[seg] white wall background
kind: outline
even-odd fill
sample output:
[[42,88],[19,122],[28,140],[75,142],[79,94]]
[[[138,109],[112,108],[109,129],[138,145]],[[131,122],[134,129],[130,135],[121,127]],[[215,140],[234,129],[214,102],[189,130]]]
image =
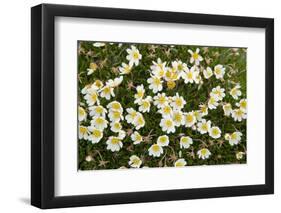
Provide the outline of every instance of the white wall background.
[[[1,126],[0,131],[1,136],[0,145],[0,166],[1,171],[0,178],[0,212],[38,212],[41,211],[29,205],[30,189],[30,7],[43,2],[36,0],[22,1],[11,0],[1,2],[0,13],[0,36],[1,40],[0,53],[0,96],[1,100],[0,109]],[[105,206],[50,210],[50,212],[120,212],[124,213],[129,212],[144,212],[148,211],[167,212],[175,211],[180,212],[194,211],[199,212],[226,212],[230,213],[235,212],[273,211],[281,208],[281,155],[277,154],[281,151],[281,146],[279,142],[281,138],[279,134],[281,125],[280,117],[281,99],[280,92],[281,88],[281,84],[277,85],[281,80],[281,76],[279,70],[281,66],[280,60],[281,54],[280,37],[281,39],[281,19],[280,6],[277,0],[252,1],[238,0],[233,1],[207,0],[190,1],[186,0],[174,0],[170,1],[160,0],[151,1],[109,0],[105,1],[99,0],[62,0],[54,1],[45,0],[44,3],[73,4],[77,4],[93,6],[117,7],[156,10],[164,10],[188,12],[218,14],[252,16],[269,17],[275,18],[275,83],[275,129],[276,133],[275,140],[275,195],[258,196],[181,201],[135,204]]]

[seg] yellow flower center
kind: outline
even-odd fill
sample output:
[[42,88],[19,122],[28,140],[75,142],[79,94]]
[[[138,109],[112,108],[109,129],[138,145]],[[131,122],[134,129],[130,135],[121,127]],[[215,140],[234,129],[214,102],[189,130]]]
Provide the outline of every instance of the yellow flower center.
[[180,122],[182,119],[182,118],[181,114],[177,113],[176,115],[175,113],[174,119],[176,122]]
[[201,127],[202,130],[207,131],[208,129],[208,125],[205,123],[203,123]]
[[190,79],[194,78],[193,77],[193,73],[192,72],[188,72],[187,74],[187,78]]
[[132,160],[133,164],[137,164],[136,165],[140,164],[140,159],[136,158],[135,158]]
[[163,109],[163,111],[165,114],[169,114],[171,112],[171,108],[169,106],[165,106]]
[[153,81],[156,86],[159,86],[161,83],[160,79],[158,78],[154,78]]
[[91,99],[95,102],[97,101],[97,93],[95,92],[91,95]]
[[162,136],[164,137],[160,137],[159,139],[160,143],[166,143],[167,140],[166,137]]
[[94,72],[97,68],[97,64],[95,63],[90,63],[90,69],[94,70]]
[[139,125],[143,125],[144,121],[142,117],[140,115],[137,120],[137,122]]
[[82,134],[85,134],[87,132],[87,128],[83,126],[81,126],[80,125],[79,130]]
[[133,58],[136,59],[138,59],[139,58],[139,54],[136,52],[133,53]]
[[181,71],[183,70],[183,65],[182,64],[178,64],[178,70]]
[[118,111],[114,111],[113,113],[113,117],[116,119],[121,117],[121,113]]
[[137,134],[135,138],[137,142],[138,141],[141,141],[142,140],[142,136],[138,134]]
[[97,119],[96,117],[96,122],[98,125],[102,125],[104,122],[103,118],[99,117]]
[[178,106],[182,106],[183,102],[181,98],[177,98],[175,101],[175,104]]
[[166,120],[166,125],[168,128],[172,127],[172,121],[170,120]]
[[138,91],[137,93],[137,97],[140,98],[142,98],[144,94],[144,92],[142,91]]
[[193,121],[193,115],[189,114],[186,116],[186,120],[188,123],[192,123]]
[[207,148],[206,150],[205,148],[201,150],[201,155],[205,156],[207,153]]
[[120,140],[119,138],[114,137],[113,139],[112,137],[111,143],[115,145],[119,144]]
[[96,113],[102,114],[101,113],[103,112],[103,108],[99,106],[97,107],[96,108]]
[[219,68],[215,68],[214,72],[218,75],[221,74],[221,69]]
[[161,98],[160,96],[158,100],[160,104],[164,104],[166,100],[164,96],[161,96]]
[[84,109],[80,107],[79,110],[79,116],[84,116],[85,114],[85,113]]
[[194,54],[193,52],[193,57],[196,61],[199,57],[199,54],[195,52]]
[[94,131],[93,129],[92,135],[97,138],[101,137],[102,134],[101,131],[100,131],[96,129]]
[[244,100],[240,102],[240,107],[241,107],[245,109],[247,108],[247,102]]
[[152,147],[152,150],[155,152],[159,152],[160,151],[160,147],[156,144],[155,143]]
[[99,87],[98,88],[102,87],[103,83],[99,80],[96,80],[95,82],[95,86]]
[[237,140],[237,134],[235,133],[234,132],[231,136],[232,141],[233,140]]
[[219,134],[219,130],[216,128],[215,127],[212,131],[213,135],[215,135],[215,136]]
[[115,102],[114,103],[113,102],[111,106],[112,108],[112,109],[116,110],[120,110],[121,108],[120,104]]
[[111,92],[110,87],[105,87],[103,90],[104,93],[106,94],[110,94],[110,90]]
[[144,101],[143,104],[144,109],[145,108],[149,108],[150,104],[148,101]]

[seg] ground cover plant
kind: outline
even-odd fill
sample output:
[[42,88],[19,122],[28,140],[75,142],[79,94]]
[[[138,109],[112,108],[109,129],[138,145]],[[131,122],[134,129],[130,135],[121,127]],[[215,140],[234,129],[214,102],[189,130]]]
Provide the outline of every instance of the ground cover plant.
[[210,47],[179,45],[115,43],[88,41],[78,41],[78,170],[87,170],[160,167],[180,167],[184,166],[234,164],[246,163],[247,156],[246,143],[246,122],[247,114],[246,79],[246,48],[220,47]]

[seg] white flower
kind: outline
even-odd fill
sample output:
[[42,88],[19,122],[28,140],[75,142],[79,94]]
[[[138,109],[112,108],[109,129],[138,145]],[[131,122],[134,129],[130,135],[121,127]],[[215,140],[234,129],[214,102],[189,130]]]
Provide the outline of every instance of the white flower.
[[236,106],[240,107],[241,110],[246,113],[247,111],[247,100],[245,99],[241,99],[239,103],[236,103]]
[[166,135],[161,135],[163,136],[159,136],[157,139],[157,144],[160,146],[165,147],[163,146],[168,146],[169,144],[169,137]]
[[203,60],[203,59],[201,55],[199,55],[200,50],[198,47],[194,53],[193,51],[189,49],[188,52],[191,54],[190,63],[195,63],[195,65],[199,65],[201,60],[202,62]]
[[153,144],[148,150],[149,151],[149,155],[155,157],[160,157],[160,156],[163,152],[163,148],[157,144]]
[[114,110],[110,110],[108,114],[108,116],[111,122],[119,122],[119,121],[124,119],[124,118],[121,111]]
[[223,105],[224,115],[226,116],[230,116],[232,112],[232,107],[230,103],[227,103]]
[[96,80],[91,86],[92,89],[97,90],[101,89],[104,85],[102,81],[98,80]]
[[158,93],[157,96],[155,96],[153,97],[154,101],[154,105],[158,107],[156,108],[161,108],[167,105],[168,103],[168,96],[167,98],[165,93]]
[[145,91],[143,84],[142,84],[138,86],[137,85],[136,91],[137,89],[137,92],[134,96],[135,99],[134,103],[139,103],[143,98]]
[[134,46],[132,45],[130,50],[129,48],[126,50],[128,54],[126,58],[129,62],[130,67],[131,66],[136,65],[137,67],[139,63],[140,62],[138,61],[142,59],[142,55],[140,54],[138,49]]
[[137,111],[132,108],[127,108],[126,110],[128,114],[125,116],[125,118],[128,124],[129,123],[133,123],[133,122],[135,119],[137,115]]
[[110,85],[107,85],[103,87],[100,91],[100,95],[101,97],[107,99],[105,100],[110,100],[111,97],[115,97],[114,88],[109,86]]
[[199,104],[201,115],[204,116],[208,115],[208,108],[205,104],[201,104],[200,106]]
[[157,112],[161,113],[162,117],[166,118],[167,117],[171,117],[173,112],[172,108],[168,105],[166,105]]
[[119,67],[119,70],[121,75],[125,75],[131,73],[132,68],[133,67],[128,64],[124,63],[121,64],[123,65]]
[[209,136],[215,139],[217,139],[221,137],[221,129],[220,131],[219,127],[213,126],[215,127],[211,127],[209,131]]
[[209,157],[211,154],[211,152],[206,148],[202,148],[204,149],[200,149],[197,153],[197,154],[199,158],[200,159],[204,159],[202,160],[209,158]]
[[161,129],[162,127],[162,131],[169,133],[172,132],[170,133],[174,133],[175,131],[175,125],[172,119],[168,117],[169,118],[165,118],[161,119],[160,124]]
[[172,101],[171,106],[174,108],[172,109],[178,110],[182,109],[186,103],[186,102],[182,96],[179,96],[179,95],[177,92],[176,95],[172,97]]
[[123,146],[123,144],[120,138],[119,137],[111,136],[110,136],[106,142],[107,146],[107,150],[111,150],[113,152],[119,151]]
[[236,101],[239,97],[240,96],[242,95],[241,89],[240,91],[241,86],[240,85],[236,85],[235,87],[230,90],[230,94]]
[[150,84],[149,86],[149,90],[150,88],[153,92],[154,93],[158,93],[156,92],[162,91],[163,87],[162,85],[163,81],[159,78],[155,76],[151,76],[151,78],[150,78],[146,81]]
[[103,133],[102,130],[100,130],[96,128],[89,128],[92,130],[90,130],[91,132],[88,137],[88,141],[89,139],[94,145],[94,143],[98,143],[103,137]]
[[211,68],[209,67],[207,67],[207,68],[203,70],[203,74],[206,79],[209,79],[213,74],[213,72]]
[[151,68],[153,75],[159,78],[160,78],[164,77],[166,70],[166,62],[161,62],[163,61],[159,58],[158,57],[157,62],[153,61],[152,63],[154,64],[149,68]]
[[221,100],[225,97],[225,92],[224,94],[225,89],[220,87],[221,86],[216,86],[218,87],[213,88],[210,94],[210,96],[214,98],[216,101],[220,101]]
[[106,128],[107,128],[108,122],[105,118],[101,117],[93,117],[92,121],[91,119],[91,125],[93,126],[89,127],[90,131],[93,131],[90,129],[93,129],[93,127],[98,128],[96,129],[102,130]]
[[117,101],[114,101],[110,102],[107,106],[107,108],[111,111],[118,111],[122,113],[123,111],[122,105]]
[[93,43],[93,46],[96,47],[101,47],[105,46],[105,43],[100,42],[97,42]]
[[100,106],[93,106],[89,107],[90,113],[89,112],[90,116],[95,117],[100,116],[105,117],[105,113],[107,113],[107,111],[103,106],[99,105]]
[[140,168],[140,167],[142,163],[141,159],[137,156],[136,155],[132,155],[130,158],[130,159],[128,164],[133,168]]
[[139,144],[143,141],[143,137],[136,131],[131,135],[131,139],[133,140],[133,144]]
[[148,112],[150,111],[151,103],[150,103],[152,100],[151,96],[147,96],[146,98],[141,100],[139,103],[140,106],[139,109],[140,112]]
[[185,84],[189,83],[193,83],[194,81],[194,70],[192,69],[188,69],[188,68],[183,72],[182,71],[181,76],[184,81]]
[[87,67],[87,72],[88,70],[87,75],[91,75],[94,71],[96,71],[98,66],[97,65],[96,63],[90,63],[90,65],[88,69]]
[[241,108],[233,110],[232,111],[232,116],[234,120],[234,121],[238,121],[241,122],[242,120],[247,118],[247,114],[242,110],[241,109]]
[[123,79],[123,76],[119,76],[121,77],[118,77],[112,80],[113,79],[108,80],[106,84],[110,87],[115,88],[113,87],[117,87],[122,83]]
[[244,152],[237,152],[236,155],[236,159],[239,160],[243,159],[243,158],[245,154]]
[[145,123],[145,121],[142,114],[138,112],[137,113],[137,114],[133,122],[133,123],[135,126],[136,130],[138,130],[143,127],[144,127]]
[[196,117],[195,117],[193,112],[188,112],[190,113],[186,113],[185,116],[185,126],[188,127],[192,127],[196,122]]
[[211,127],[211,123],[210,119],[209,121],[207,121],[204,119],[202,119],[200,123],[197,124],[198,128],[197,130],[202,134],[204,134],[208,132],[209,132],[209,131]]
[[235,132],[231,133],[233,134],[227,134],[225,135],[225,139],[229,141],[229,143],[231,146],[236,145],[241,141],[241,139],[242,133],[238,131]]
[[97,103],[98,105],[99,103],[98,95],[97,91],[91,88],[90,87],[87,91],[86,96],[85,94],[84,98],[89,106],[92,106]]
[[174,165],[176,167],[183,167],[188,163],[184,160],[186,159],[181,158],[177,160]]
[[202,112],[200,111],[202,110],[195,110],[197,111],[193,111],[193,113],[196,119],[196,121],[201,121],[203,116]]
[[86,85],[81,91],[81,92],[83,95],[87,94],[91,87],[91,85]]
[[93,157],[91,155],[87,155],[85,158],[86,161],[88,162],[93,161]]
[[211,109],[216,109],[218,105],[218,104],[217,100],[213,97],[211,96],[208,101],[208,108]]
[[214,73],[217,79],[222,79],[223,78],[225,73],[225,68],[221,65],[219,64],[215,66],[214,69]]
[[178,127],[185,124],[185,118],[183,114],[180,110],[175,110],[177,111],[173,111],[172,118],[176,127]]
[[177,72],[177,71],[171,68],[167,68],[165,74],[164,79],[169,82],[170,81],[174,81],[178,80],[180,76]]
[[79,128],[79,139],[82,139],[87,140],[89,131],[88,131],[87,127],[83,126],[80,125]]
[[183,72],[188,70],[187,64],[182,62],[183,61],[178,60],[177,61],[173,61],[172,64],[173,69],[176,70],[179,75],[182,75]]
[[83,107],[79,106],[78,111],[78,118],[79,122],[86,120],[87,116],[87,114]]
[[189,148],[192,143],[193,145],[193,141],[192,138],[191,138],[188,136],[182,136],[180,139],[180,148],[184,148],[185,149]]
[[117,137],[122,140],[126,137],[126,132],[124,130],[120,130],[118,133],[118,136]]
[[113,132],[118,133],[122,128],[122,126],[120,122],[114,122],[110,124],[111,128],[109,129]]

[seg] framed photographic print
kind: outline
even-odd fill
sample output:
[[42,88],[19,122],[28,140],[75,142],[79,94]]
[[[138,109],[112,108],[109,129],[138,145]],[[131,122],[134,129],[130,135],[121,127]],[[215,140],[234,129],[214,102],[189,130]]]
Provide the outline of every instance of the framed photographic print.
[[32,69],[31,67],[32,109],[31,204],[41,208],[51,208],[145,202],[267,194],[273,194],[274,188],[274,19],[246,17],[106,8],[42,4],[31,8]]

